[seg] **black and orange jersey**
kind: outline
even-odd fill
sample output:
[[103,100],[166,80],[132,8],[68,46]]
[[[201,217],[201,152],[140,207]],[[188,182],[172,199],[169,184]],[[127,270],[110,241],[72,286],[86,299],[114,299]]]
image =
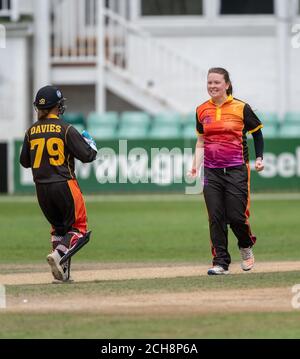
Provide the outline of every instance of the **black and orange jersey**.
[[204,103],[197,107],[196,112],[196,128],[199,135],[203,135],[204,143],[204,166],[210,168],[223,168],[241,165],[248,162],[249,158],[247,142],[247,133],[254,133],[263,127],[260,121],[248,104],[229,95],[226,100],[222,105],[218,106],[211,100]]
[[79,132],[72,126],[64,122],[56,116],[50,115],[48,118],[40,120],[33,124],[26,132],[20,157],[20,162],[23,167],[32,169],[33,176],[35,183],[50,183],[70,180],[76,178],[74,171],[75,169],[74,159],[76,158],[85,163],[92,162],[95,158],[97,153],[85,141]]

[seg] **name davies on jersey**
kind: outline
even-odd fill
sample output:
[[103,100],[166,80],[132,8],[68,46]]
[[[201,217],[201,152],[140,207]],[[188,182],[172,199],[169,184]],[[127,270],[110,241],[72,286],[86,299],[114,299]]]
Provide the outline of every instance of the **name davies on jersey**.
[[31,128],[30,133],[31,135],[45,133],[61,133],[62,128],[61,127],[60,125],[50,124],[46,124],[44,125],[37,125]]

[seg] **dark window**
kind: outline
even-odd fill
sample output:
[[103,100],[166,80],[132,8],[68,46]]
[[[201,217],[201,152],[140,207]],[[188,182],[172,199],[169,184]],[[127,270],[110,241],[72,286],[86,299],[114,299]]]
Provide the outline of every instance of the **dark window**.
[[0,10],[3,9],[11,9],[11,7],[10,0],[5,0],[7,1],[1,0],[0,1]]
[[202,0],[142,0],[142,16],[161,16],[182,15],[203,15],[202,8]]
[[6,193],[8,190],[8,159],[7,144],[1,143],[0,144],[0,161],[1,165],[0,178],[0,193]]
[[85,5],[86,7],[85,19],[85,23],[87,26],[91,26],[95,25],[96,21],[96,13],[97,15],[96,7],[96,3],[92,0],[87,0]]
[[274,0],[221,0],[221,14],[274,14]]

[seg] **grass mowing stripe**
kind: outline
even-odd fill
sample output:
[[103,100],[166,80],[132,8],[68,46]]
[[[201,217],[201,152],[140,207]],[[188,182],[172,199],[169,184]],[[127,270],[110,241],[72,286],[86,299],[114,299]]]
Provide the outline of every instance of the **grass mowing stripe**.
[[[135,193],[131,194],[123,194],[117,195],[113,194],[101,195],[84,195],[86,202],[94,203],[103,202],[166,202],[164,201],[177,202],[204,201],[203,195],[170,194],[166,193],[158,194],[138,194]],[[251,200],[256,201],[263,201],[267,200],[274,201],[300,201],[300,193],[294,192],[296,193],[255,193],[251,194]],[[13,195],[0,195],[0,203],[37,203],[36,196],[28,195],[21,196]]]
[[[204,203],[192,202],[161,202],[153,203],[149,202],[87,203],[89,226],[93,231],[90,243],[76,255],[75,261],[95,262],[197,262],[210,264],[211,260],[207,214]],[[50,248],[49,226],[36,203],[0,203],[0,226],[2,234],[0,244],[0,263],[45,263],[45,258]],[[251,209],[251,226],[258,239],[254,250],[257,261],[298,260],[299,256],[295,249],[299,244],[300,223],[299,219],[300,201],[253,201]],[[229,247],[233,261],[240,260],[240,255],[234,235],[229,230]]]
[[1,326],[0,339],[22,339],[40,339],[44,338],[55,339],[86,339],[90,338],[117,339],[145,338],[149,339],[166,338],[182,339],[207,338],[256,338],[261,339],[266,338],[288,338],[293,339],[300,338],[300,313],[279,313],[237,313],[189,315],[179,314],[174,316],[162,315],[137,315],[133,316],[121,315],[106,315],[94,313],[65,313],[62,321],[61,313],[37,314],[0,314],[0,322]]
[[6,286],[7,294],[12,296],[21,297],[28,295],[49,295],[80,294],[84,295],[101,293],[102,294],[125,294],[138,293],[136,294],[162,292],[160,293],[177,292],[186,292],[198,290],[235,289],[240,289],[284,287],[291,287],[299,282],[299,273],[295,272],[276,272],[274,273],[245,273],[226,276],[202,277],[187,277],[171,278],[130,280],[118,281],[110,281],[82,283],[75,283],[68,285],[54,285],[50,284],[44,285],[26,285],[20,286],[10,285]]

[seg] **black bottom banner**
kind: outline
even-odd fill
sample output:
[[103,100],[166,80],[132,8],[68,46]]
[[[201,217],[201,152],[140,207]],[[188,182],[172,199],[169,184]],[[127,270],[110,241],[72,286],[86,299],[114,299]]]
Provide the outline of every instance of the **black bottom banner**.
[[46,340],[4,340],[0,341],[0,358],[19,358],[23,357],[38,358],[52,357],[50,358],[68,357],[73,356],[77,358],[91,359],[102,358],[207,358],[208,355],[210,358],[227,357],[231,358],[252,357],[264,353],[275,354],[282,350],[286,350],[290,353],[299,349],[300,340],[217,340],[213,339],[209,340],[203,340],[199,339],[193,340],[157,340],[153,339],[149,340],[108,340],[98,339],[88,340]]

